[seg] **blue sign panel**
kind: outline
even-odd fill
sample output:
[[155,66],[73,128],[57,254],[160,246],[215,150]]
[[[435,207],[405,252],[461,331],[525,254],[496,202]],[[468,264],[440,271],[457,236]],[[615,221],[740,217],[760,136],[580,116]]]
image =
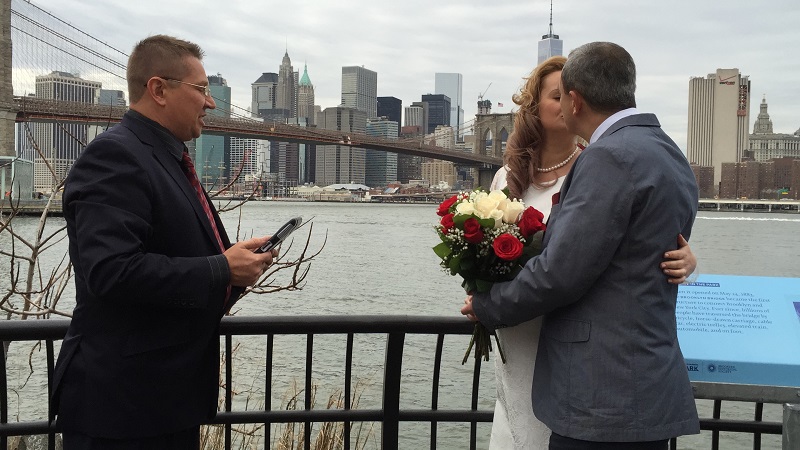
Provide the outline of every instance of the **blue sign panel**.
[[680,286],[676,311],[679,340],[691,381],[699,381],[800,387],[800,278],[756,277],[719,275],[700,275],[696,282]]

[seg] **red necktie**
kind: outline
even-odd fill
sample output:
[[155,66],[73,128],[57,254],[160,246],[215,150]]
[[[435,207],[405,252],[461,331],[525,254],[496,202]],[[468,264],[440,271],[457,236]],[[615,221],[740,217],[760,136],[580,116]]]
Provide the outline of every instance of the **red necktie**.
[[[224,254],[225,249],[210,206],[198,178],[192,161],[189,155],[188,151],[184,150],[182,157],[182,168],[187,178],[194,189],[196,195],[209,221],[220,249]],[[226,305],[230,296],[232,285],[228,284],[224,305]]]

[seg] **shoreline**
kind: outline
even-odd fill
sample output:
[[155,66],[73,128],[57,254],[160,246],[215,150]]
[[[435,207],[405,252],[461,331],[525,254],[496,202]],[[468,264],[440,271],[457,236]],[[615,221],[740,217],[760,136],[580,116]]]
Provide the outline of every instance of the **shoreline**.
[[[800,201],[750,200],[716,199],[699,199],[698,212],[732,212],[770,214],[800,214]],[[441,201],[435,200],[389,200],[384,197],[380,200],[360,201],[333,199],[324,200],[320,199],[310,200],[306,198],[282,198],[263,199],[255,198],[249,201],[262,202],[291,203],[362,204],[366,205],[385,204],[400,205],[404,204],[413,205],[438,205]],[[28,216],[41,215],[47,204],[47,200],[36,200],[18,201],[14,200],[14,205],[17,209],[18,214]],[[62,203],[58,201],[50,205],[50,216],[62,216]],[[0,214],[5,217],[11,213],[12,209],[7,200],[0,202]],[[233,199],[218,197],[211,201],[229,201]]]

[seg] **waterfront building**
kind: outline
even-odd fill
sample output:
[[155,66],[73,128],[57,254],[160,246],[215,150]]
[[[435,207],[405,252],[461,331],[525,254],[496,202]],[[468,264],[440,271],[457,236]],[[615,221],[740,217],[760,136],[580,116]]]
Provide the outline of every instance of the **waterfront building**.
[[464,118],[463,101],[463,76],[459,73],[435,73],[435,84],[434,93],[446,95],[450,100],[450,119],[449,124],[455,131],[456,140],[461,140],[463,135]]
[[775,163],[771,161],[767,162],[746,161],[739,163],[722,163],[720,190],[719,198],[740,199],[761,199],[766,198],[775,199],[778,195],[775,185]]
[[444,183],[450,186],[455,185],[457,177],[456,170],[454,163],[449,161],[435,160],[421,163],[422,179],[427,180],[433,185]]
[[714,181],[714,170],[713,166],[702,166],[695,164],[691,164],[690,166],[694,174],[699,191],[699,198],[712,198],[716,195]]
[[297,117],[297,87],[298,83],[297,74],[294,70],[287,51],[284,56],[281,64],[279,68],[278,77],[276,88],[276,109],[283,110],[284,118]]
[[377,117],[385,117],[390,121],[395,121],[398,125],[397,136],[399,136],[400,130],[400,125],[402,122],[402,115],[403,109],[402,104],[402,100],[398,98],[389,96],[376,98],[378,102],[377,109]]
[[378,116],[377,111],[377,73],[361,66],[346,66],[342,68],[342,76],[341,105],[347,108],[351,108],[365,112],[367,118],[374,118]]
[[773,125],[768,112],[768,105],[764,96],[760,105],[760,111],[753,127],[753,133],[749,135],[748,154],[756,161],[768,161],[777,158],[783,158],[787,157],[800,159],[800,130],[795,131],[794,134],[775,133],[773,130]]
[[719,69],[706,77],[692,77],[689,82],[687,157],[690,163],[714,167],[715,180],[721,180],[722,163],[736,163],[742,160],[748,147],[749,108],[750,100],[750,82],[748,76],[742,76],[737,68],[731,69]]
[[[74,123],[24,123],[18,125],[18,155],[23,159],[33,162],[33,185],[36,192],[50,193],[65,178],[69,170],[86,145],[98,132],[97,128],[86,124]],[[86,103],[95,103],[99,98],[100,82],[86,80],[67,72],[54,71],[49,74],[35,77],[35,97],[39,98]]]
[[[422,161],[422,157],[418,156],[403,154],[398,154],[397,169],[397,180],[404,184],[408,183],[412,180],[418,180],[422,178],[421,165]],[[422,125],[415,125],[411,126],[403,126],[400,131],[400,139],[422,139],[423,135],[422,130]],[[406,108],[406,120],[408,120],[408,114],[409,108]],[[420,109],[420,119],[421,117],[421,107]]]
[[[383,188],[398,180],[397,168],[398,164],[398,153],[370,149],[366,149],[365,156],[365,184],[373,188]],[[366,126],[366,135],[378,137],[391,140],[397,140],[399,133],[399,129],[398,122],[390,120],[385,117],[367,119]]]
[[314,125],[315,113],[315,101],[314,86],[311,82],[307,69],[307,64],[304,64],[303,76],[299,80],[297,90],[297,113],[296,117],[301,118],[305,118],[308,125]]
[[[226,184],[230,178],[232,172],[236,172],[235,167],[230,159],[231,137],[226,135],[215,135],[203,133],[195,141],[195,151],[193,157],[198,178],[206,190],[218,189]],[[219,117],[229,118],[231,114],[231,88],[227,85],[227,81],[219,74],[208,76],[210,92],[216,103],[216,108],[207,110],[207,114]]]
[[[328,185],[338,183],[365,183],[365,152],[364,148],[351,147],[347,145],[317,145],[316,149],[315,172],[315,183],[319,185]],[[357,109],[339,106],[327,108],[320,113],[318,127],[324,129],[341,131],[342,137],[340,144],[347,144],[350,140],[349,133],[365,133],[367,113]]]
[[790,199],[800,199],[800,160],[793,160],[791,170],[791,180],[790,184],[791,188],[788,193]]
[[432,133],[438,125],[450,126],[450,118],[451,100],[447,95],[441,94],[428,94],[422,95],[421,102],[428,104],[427,129],[426,133]]
[[559,39],[559,36],[553,33],[553,25],[552,0],[551,0],[550,7],[550,17],[549,30],[548,34],[542,36],[542,38],[538,43],[538,52],[537,65],[542,63],[545,60],[553,56],[559,56],[563,55],[563,41]]

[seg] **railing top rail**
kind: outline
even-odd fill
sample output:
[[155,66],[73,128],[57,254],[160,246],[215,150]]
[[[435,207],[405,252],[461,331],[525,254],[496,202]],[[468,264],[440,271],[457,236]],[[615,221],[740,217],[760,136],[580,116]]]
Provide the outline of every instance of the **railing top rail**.
[[[296,315],[292,316],[228,316],[221,320],[220,335],[287,334],[331,334],[354,333],[381,333],[402,332],[410,334],[470,334],[473,329],[473,323],[464,318],[417,315]],[[0,321],[0,340],[9,341],[18,341],[63,338],[70,323],[69,319],[48,319],[46,320],[14,320]]]

